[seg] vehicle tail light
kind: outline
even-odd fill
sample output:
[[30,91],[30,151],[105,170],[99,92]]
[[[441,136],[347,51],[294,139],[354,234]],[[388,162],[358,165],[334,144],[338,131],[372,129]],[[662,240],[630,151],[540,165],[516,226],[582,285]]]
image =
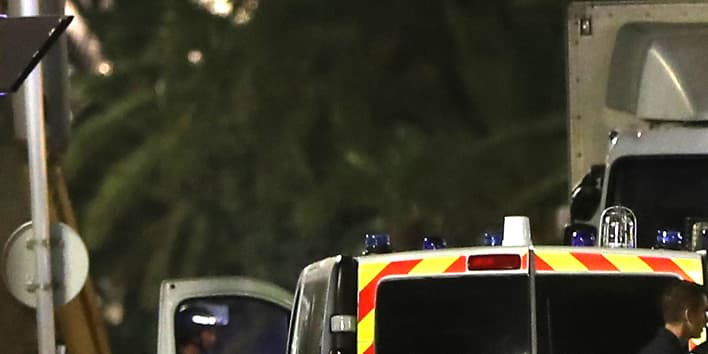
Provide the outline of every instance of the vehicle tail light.
[[504,270],[521,269],[521,256],[517,254],[492,254],[490,255],[473,255],[469,256],[467,262],[468,270]]

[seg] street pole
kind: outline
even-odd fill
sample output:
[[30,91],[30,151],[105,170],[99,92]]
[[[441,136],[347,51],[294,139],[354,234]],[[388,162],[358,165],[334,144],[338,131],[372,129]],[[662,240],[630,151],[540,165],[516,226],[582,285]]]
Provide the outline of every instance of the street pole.
[[[31,245],[35,252],[36,275],[34,281],[28,285],[28,289],[34,289],[37,299],[36,313],[39,354],[55,354],[56,348],[52,280],[51,269],[48,194],[47,167],[44,121],[44,104],[41,66],[39,64],[29,75],[21,87],[13,97],[13,111],[16,119],[24,120],[26,124],[29,173],[31,201],[31,215],[34,234],[34,241]],[[10,1],[8,10],[11,16],[36,16],[40,14],[38,0],[21,0],[19,1]]]

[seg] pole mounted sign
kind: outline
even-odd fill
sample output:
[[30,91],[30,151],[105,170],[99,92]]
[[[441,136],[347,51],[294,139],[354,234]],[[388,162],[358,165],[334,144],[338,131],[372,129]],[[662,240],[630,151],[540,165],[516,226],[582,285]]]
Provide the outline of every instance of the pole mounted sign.
[[[60,223],[55,223],[51,225],[50,233],[51,251],[50,249],[53,297],[55,306],[61,306],[72,300],[80,291],[83,287],[88,275],[89,262],[87,249],[78,234],[66,224]],[[27,222],[14,232],[5,244],[4,253],[4,280],[9,291],[17,300],[30,307],[37,307],[36,293],[49,285],[39,283],[36,279],[37,272],[34,260],[35,247],[42,247],[34,233],[31,222]]]
[[50,48],[65,30],[72,20],[73,16],[36,16],[32,17],[0,18],[0,93],[5,94],[16,91]]

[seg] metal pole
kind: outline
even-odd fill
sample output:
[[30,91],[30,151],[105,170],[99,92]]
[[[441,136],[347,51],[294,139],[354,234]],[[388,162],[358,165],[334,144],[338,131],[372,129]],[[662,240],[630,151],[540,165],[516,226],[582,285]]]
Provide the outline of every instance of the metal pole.
[[[31,215],[35,240],[34,244],[36,271],[35,283],[28,285],[35,289],[37,300],[37,307],[36,312],[39,354],[55,354],[55,335],[52,278],[51,273],[48,192],[44,122],[44,105],[41,66],[37,66],[34,71],[30,74],[13,98],[13,108],[15,119],[24,117],[27,129],[27,142],[31,200]],[[9,12],[11,16],[34,16],[39,15],[38,0],[9,1]]]

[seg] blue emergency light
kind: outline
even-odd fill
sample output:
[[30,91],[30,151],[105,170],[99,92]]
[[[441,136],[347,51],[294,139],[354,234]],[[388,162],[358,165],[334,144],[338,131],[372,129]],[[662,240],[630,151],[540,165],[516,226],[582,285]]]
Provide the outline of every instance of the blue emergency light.
[[391,253],[392,249],[389,235],[381,233],[382,234],[365,234],[365,248],[364,255],[373,254]]
[[503,237],[503,232],[487,232],[483,234],[484,238],[484,245],[487,246],[500,246],[502,245]]
[[661,230],[657,230],[657,234],[656,239],[655,248],[670,249],[676,250],[683,249],[685,245],[685,240],[681,232],[676,230]]
[[590,247],[595,246],[596,240],[596,233],[592,230],[584,230],[575,230],[571,232],[570,239],[570,245],[576,247]]
[[436,236],[425,236],[423,239],[423,249],[425,250],[429,250],[442,249],[447,248],[447,246],[446,242],[442,237]]

